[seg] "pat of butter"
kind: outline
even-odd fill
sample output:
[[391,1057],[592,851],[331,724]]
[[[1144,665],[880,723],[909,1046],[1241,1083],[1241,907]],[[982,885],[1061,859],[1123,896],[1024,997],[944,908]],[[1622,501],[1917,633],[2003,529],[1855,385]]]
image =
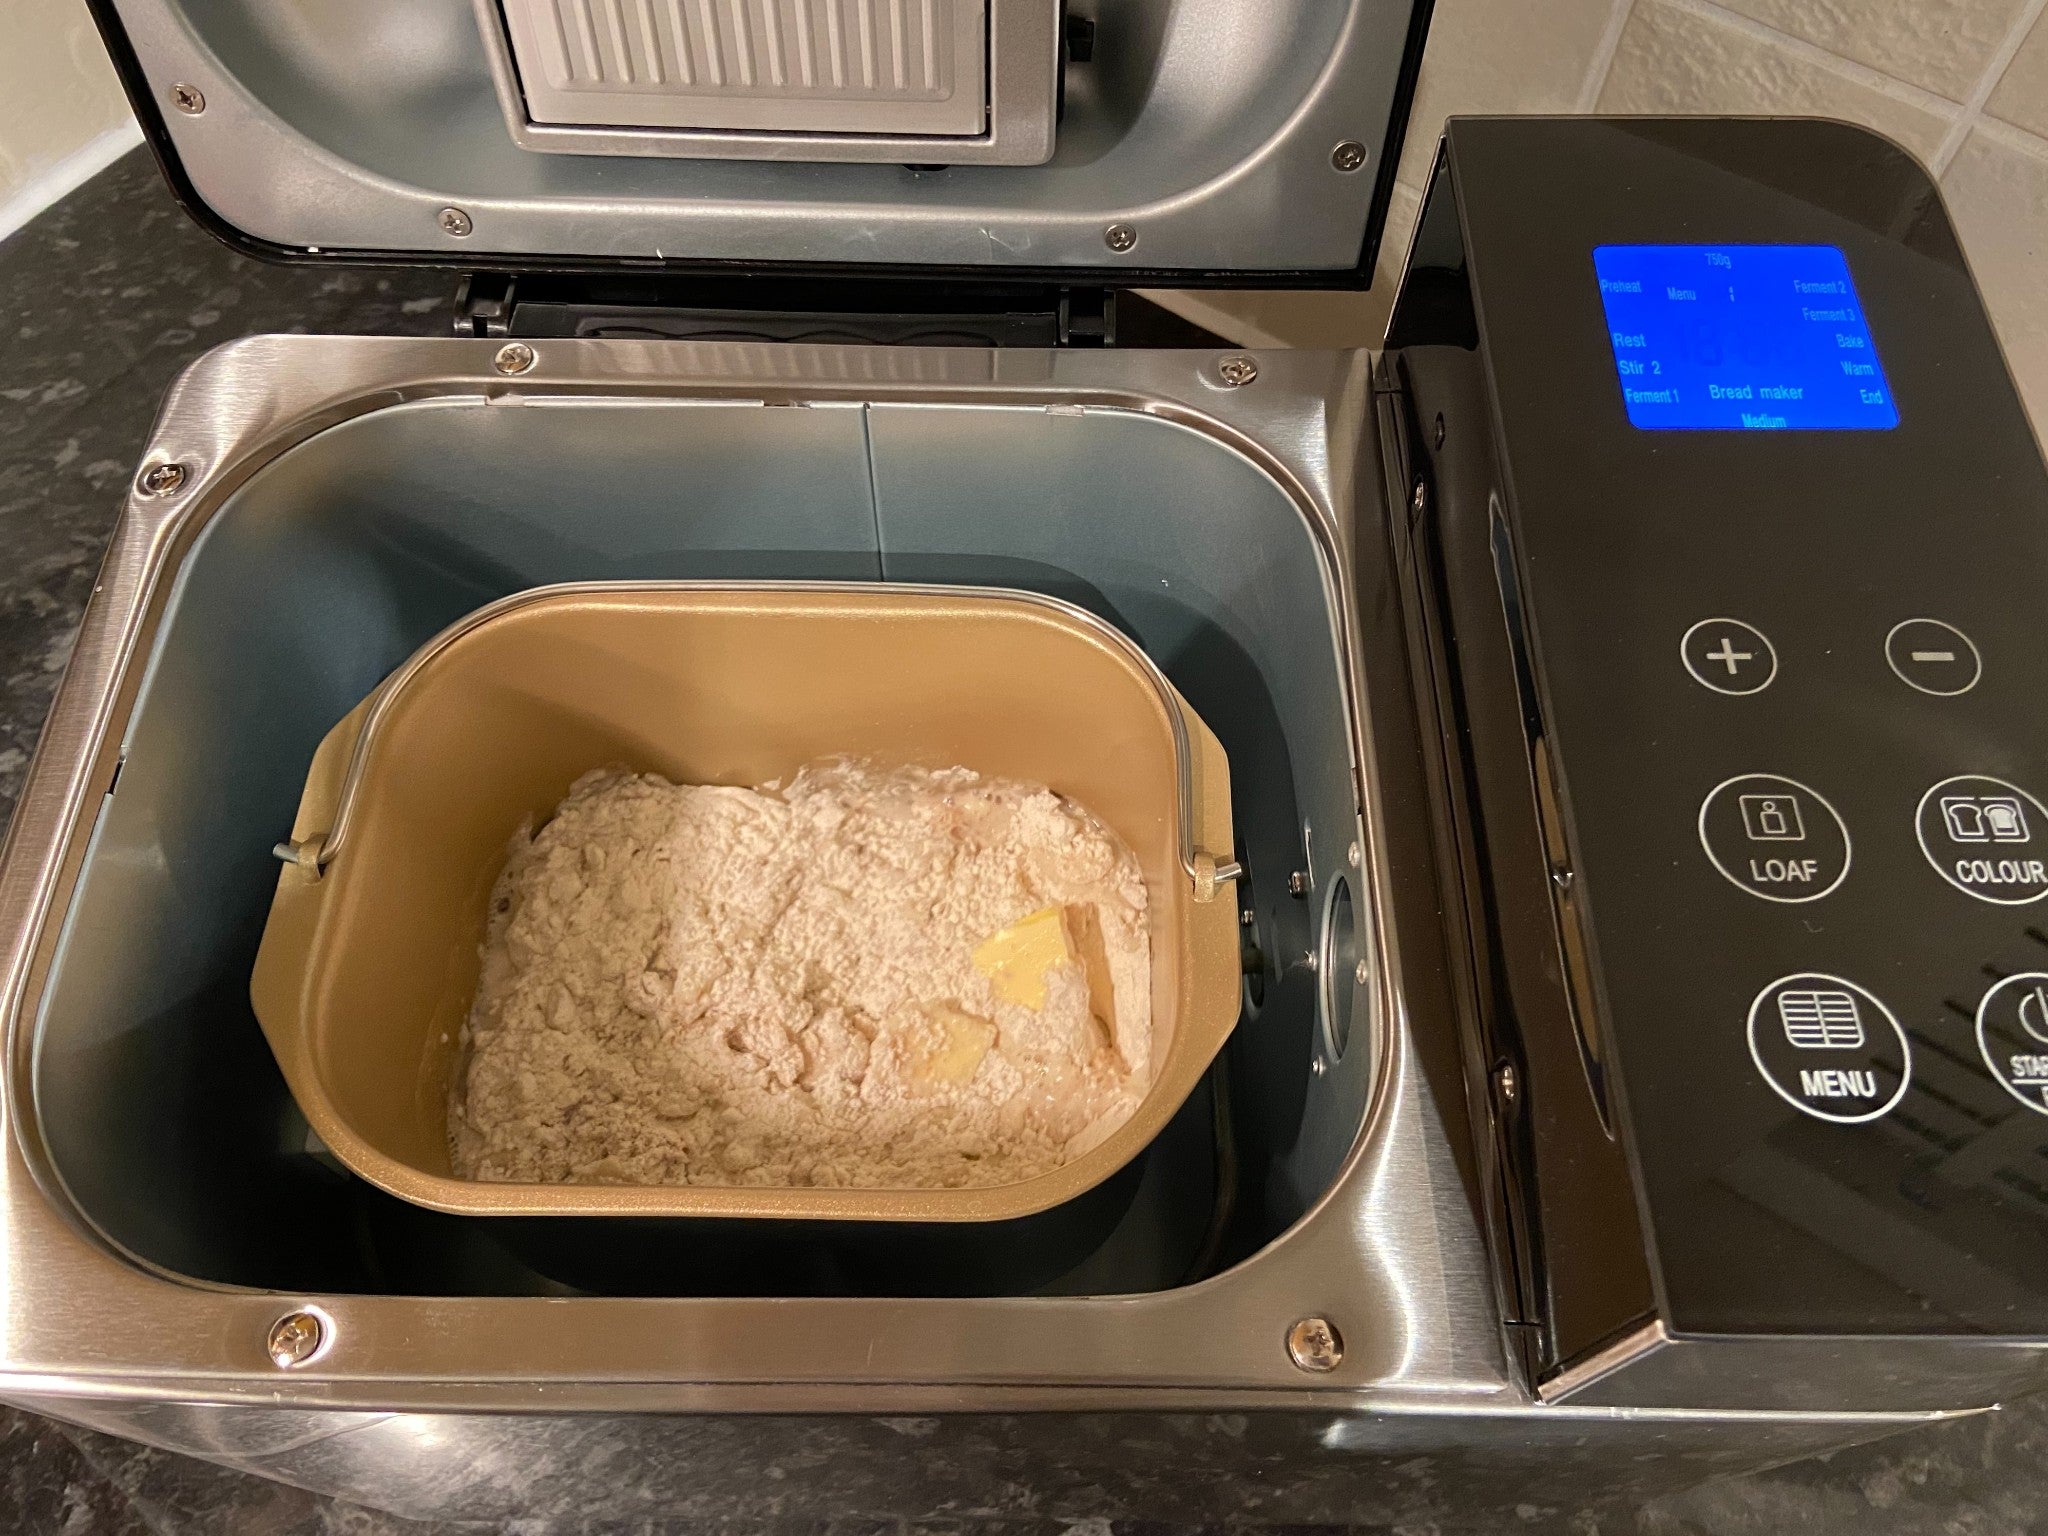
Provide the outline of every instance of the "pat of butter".
[[1038,1011],[1044,1007],[1048,993],[1047,973],[1061,965],[1072,963],[1075,957],[1066,928],[1062,907],[1051,906],[1033,913],[996,932],[975,949],[972,956],[975,966],[988,978],[998,998]]
[[997,1028],[987,1020],[947,1004],[929,1006],[927,1012],[939,1028],[941,1039],[936,1049],[913,1065],[911,1075],[920,1081],[960,1085],[970,1081],[995,1042]]

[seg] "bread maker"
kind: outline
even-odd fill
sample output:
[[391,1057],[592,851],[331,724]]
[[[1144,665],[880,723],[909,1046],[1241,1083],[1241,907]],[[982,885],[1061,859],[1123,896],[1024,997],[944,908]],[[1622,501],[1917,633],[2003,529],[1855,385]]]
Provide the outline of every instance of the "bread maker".
[[[1255,1520],[1341,1520],[1490,1499],[1507,1509],[1687,1483],[1993,1406],[2042,1382],[2048,1359],[2048,646],[2048,473],[1937,189],[1905,150],[1863,129],[1816,119],[1453,119],[1438,146],[1383,348],[1249,352],[1193,330],[1139,346],[1130,288],[1364,287],[1375,270],[1430,6],[1408,0],[92,0],[172,191],[223,240],[278,261],[444,266],[463,294],[450,338],[255,336],[206,354],[170,390],[132,484],[0,862],[0,978],[9,1130],[0,1169],[0,1396],[41,1411],[414,1516],[1039,1514],[1199,1519],[1256,1488]],[[1055,1276],[928,1263],[885,1230],[858,1263],[720,1249],[627,1217],[575,1229],[579,1284],[533,1258],[562,1227],[415,1207],[351,1176],[298,1114],[250,1010],[249,974],[309,763],[332,726],[428,637],[514,592],[587,581],[896,582],[1036,591],[1097,615],[1144,649],[1229,754],[1243,1015],[1217,1065],[1138,1159],[1123,1216]]]

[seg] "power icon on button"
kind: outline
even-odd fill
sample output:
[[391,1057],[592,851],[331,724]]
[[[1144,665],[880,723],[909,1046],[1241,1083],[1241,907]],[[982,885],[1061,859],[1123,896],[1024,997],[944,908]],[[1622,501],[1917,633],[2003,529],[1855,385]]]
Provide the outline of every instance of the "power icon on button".
[[2048,1044],[2048,985],[2038,981],[2023,991],[2016,1009],[2017,1018],[2025,1032],[2041,1043]]

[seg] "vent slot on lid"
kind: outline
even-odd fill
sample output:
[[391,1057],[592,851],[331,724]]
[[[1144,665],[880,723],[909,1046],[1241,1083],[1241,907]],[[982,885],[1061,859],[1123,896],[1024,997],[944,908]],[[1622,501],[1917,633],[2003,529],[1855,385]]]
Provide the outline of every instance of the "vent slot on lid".
[[502,0],[527,114],[536,123],[724,130],[763,133],[831,133],[974,137],[986,126],[986,0]]

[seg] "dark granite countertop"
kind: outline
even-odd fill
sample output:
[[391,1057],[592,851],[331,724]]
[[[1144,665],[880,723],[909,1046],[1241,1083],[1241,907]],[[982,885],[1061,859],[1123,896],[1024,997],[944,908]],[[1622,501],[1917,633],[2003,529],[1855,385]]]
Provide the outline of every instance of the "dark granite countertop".
[[[211,345],[262,331],[446,334],[453,286],[447,275],[264,267],[235,257],[187,222],[138,151],[0,247],[0,302],[8,339],[0,363],[0,821],[11,809],[107,539],[160,397],[177,372]],[[1514,1529],[1728,1536],[1772,1532],[1985,1536],[2048,1529],[2048,1399],[2035,1401],[1641,1504],[1518,1508]],[[0,1409],[0,1529],[26,1533],[355,1533],[359,1536],[471,1528],[421,1525],[9,1409]],[[637,1532],[760,1529],[754,1522],[658,1522],[588,1528]],[[1416,1533],[1447,1532],[1439,1491],[1422,1523],[1374,1527]],[[1088,1536],[1141,1529],[1118,1521],[1056,1522]],[[1035,1522],[997,1522],[991,1529],[1040,1528]]]

